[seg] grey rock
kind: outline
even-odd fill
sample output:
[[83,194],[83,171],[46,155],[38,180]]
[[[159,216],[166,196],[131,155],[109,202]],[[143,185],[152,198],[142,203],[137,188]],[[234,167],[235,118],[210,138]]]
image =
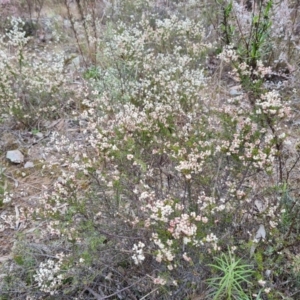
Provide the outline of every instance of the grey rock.
[[16,163],[22,163],[24,160],[24,155],[18,150],[10,150],[12,151],[7,151],[6,156],[6,158],[10,160],[11,162]]
[[73,68],[77,69],[77,71],[80,67],[81,63],[81,59],[78,55],[77,57],[74,57],[72,61],[72,64]]
[[44,137],[43,133],[39,132],[35,134],[37,135],[36,136],[41,139],[42,138]]
[[242,95],[242,91],[237,88],[234,87],[230,89],[229,92],[230,96],[235,97],[241,95]]
[[24,168],[33,168],[34,166],[33,162],[29,161],[25,163]]

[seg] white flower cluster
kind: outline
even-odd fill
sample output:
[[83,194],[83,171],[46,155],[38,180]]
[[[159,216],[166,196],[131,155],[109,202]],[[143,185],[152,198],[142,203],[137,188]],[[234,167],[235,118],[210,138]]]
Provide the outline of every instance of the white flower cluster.
[[191,222],[191,217],[187,214],[183,214],[179,217],[177,217],[169,222],[170,226],[169,230],[172,234],[172,236],[176,239],[178,239],[183,236],[183,243],[186,244],[192,241],[195,236],[197,232],[197,226]]
[[160,200],[154,201],[156,202],[152,204],[148,204],[146,207],[152,212],[150,216],[151,219],[157,221],[159,221],[168,222],[169,218],[168,218],[174,211],[173,207],[172,209],[173,201],[171,200],[166,199],[168,200]]
[[12,17],[11,20],[12,29],[11,30],[6,32],[5,37],[9,38],[8,39],[8,42],[10,46],[23,46],[27,43],[30,38],[31,37],[25,37],[26,33],[25,31],[21,30],[22,28],[25,24],[25,22],[19,18]]
[[13,195],[13,194],[6,192],[4,192],[3,199],[3,204],[11,202]]
[[[187,172],[195,174],[201,173],[204,159],[210,156],[211,155],[211,151],[210,150],[206,150],[199,153],[192,153],[188,154],[188,156],[186,160],[180,161],[179,165],[175,167],[175,169],[181,172]],[[192,177],[188,177],[189,180]]]
[[161,277],[158,277],[153,279],[153,283],[157,285],[164,285],[168,282],[166,280]]
[[270,91],[261,96],[261,100],[257,103],[264,113],[272,116],[277,115],[281,118],[282,118],[289,115],[290,111],[290,109],[286,106],[288,105],[283,105],[283,103],[278,92],[274,91]]
[[61,253],[57,255],[58,261],[55,261],[51,259],[49,259],[45,262],[40,263],[39,268],[34,276],[35,281],[38,283],[38,286],[41,291],[54,295],[55,294],[57,289],[61,284],[63,279],[63,275],[61,270],[62,260],[65,255]]
[[172,252],[171,245],[172,247],[173,242],[172,240],[168,240],[166,243],[166,245],[162,242],[157,233],[152,233],[152,241],[157,245],[159,249],[157,250],[156,261],[160,263],[160,262],[165,261],[170,265],[168,266],[173,266],[169,263],[172,262],[174,260],[175,256]]
[[137,245],[135,243],[132,249],[134,252],[133,256],[132,254],[132,259],[133,259],[135,264],[137,265],[141,263],[145,260],[145,256],[144,255],[143,250],[145,246],[145,244],[140,241],[139,242]]
[[64,107],[67,108],[68,104],[74,101],[75,97],[69,100],[65,104],[67,92],[74,93],[73,86],[71,89],[70,77],[65,75],[65,60],[63,52],[58,52],[54,53],[46,49],[42,50],[37,53],[28,50],[30,37],[26,37],[26,33],[23,29],[26,24],[20,18],[11,18],[11,28],[4,34],[0,34],[0,70],[1,74],[0,83],[2,87],[0,93],[0,111],[12,116],[26,125],[31,125],[43,116],[53,116],[57,111],[60,101],[64,101]]
[[218,56],[219,59],[227,63],[231,62],[232,61],[237,61],[238,57],[238,56],[235,50],[234,50],[232,45],[229,45],[225,47],[224,46],[223,50]]
[[[220,247],[218,245],[218,240],[217,236],[213,233],[211,233],[207,235],[204,239],[204,240],[206,243],[210,243],[211,246],[214,251],[219,251],[220,249]],[[207,250],[210,252],[211,250],[212,249]]]

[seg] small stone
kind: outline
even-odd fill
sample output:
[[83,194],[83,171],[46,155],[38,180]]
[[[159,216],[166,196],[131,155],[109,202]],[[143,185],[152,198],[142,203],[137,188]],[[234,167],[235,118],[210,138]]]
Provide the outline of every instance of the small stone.
[[24,157],[22,153],[18,150],[10,150],[12,151],[7,151],[6,156],[6,158],[10,160],[10,161],[14,163],[18,163],[18,164],[23,162],[24,161]]
[[24,168],[33,168],[34,166],[33,162],[29,161],[25,163]]
[[72,64],[73,68],[77,69],[76,70],[80,69],[81,61],[81,59],[78,55],[76,58],[75,56],[72,60]]
[[37,135],[36,136],[41,139],[42,138],[44,137],[43,133],[39,132],[35,134]]
[[268,270],[265,271],[265,276],[266,274],[267,278],[269,278],[272,272],[272,271],[268,269]]
[[235,97],[241,95],[242,95],[242,91],[235,87],[232,87],[229,91],[230,96]]

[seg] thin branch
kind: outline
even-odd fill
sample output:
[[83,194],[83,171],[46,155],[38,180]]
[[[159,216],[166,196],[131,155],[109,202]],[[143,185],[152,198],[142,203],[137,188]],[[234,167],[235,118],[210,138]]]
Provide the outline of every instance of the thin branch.
[[138,283],[142,281],[145,278],[142,278],[140,279],[134,283],[120,290],[119,290],[114,293],[107,296],[102,296],[94,291],[90,288],[89,287],[85,287],[85,291],[86,290],[93,294],[93,295],[97,300],[101,300],[108,299],[114,296],[118,295],[118,294],[127,290]]

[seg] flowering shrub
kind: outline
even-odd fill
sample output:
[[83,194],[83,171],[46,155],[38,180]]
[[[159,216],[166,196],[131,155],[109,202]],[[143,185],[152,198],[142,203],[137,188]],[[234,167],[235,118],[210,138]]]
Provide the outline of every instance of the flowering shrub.
[[[82,293],[99,299],[114,296],[137,299],[185,299],[214,287],[207,295],[232,295],[222,281],[232,277],[225,273],[242,257],[248,263],[237,267],[237,274],[242,273],[245,279],[239,277],[235,292],[249,291],[249,300],[262,292],[261,287],[276,299],[280,292],[272,282],[271,273],[279,263],[277,254],[289,244],[289,235],[284,234],[284,228],[294,232],[294,225],[288,218],[296,219],[290,209],[292,204],[284,201],[282,195],[299,160],[290,163],[287,157],[289,137],[287,127],[293,116],[289,101],[282,98],[280,91],[271,89],[265,78],[273,72],[269,66],[265,66],[261,52],[264,44],[255,40],[249,31],[249,26],[253,26],[264,36],[270,28],[269,20],[258,20],[255,10],[249,21],[242,22],[239,31],[256,50],[252,57],[236,48],[231,24],[224,24],[223,33],[233,39],[228,45],[212,43],[205,23],[193,15],[191,7],[198,7],[193,1],[187,1],[189,9],[185,10],[182,3],[167,6],[155,1],[145,1],[145,10],[141,9],[142,0],[135,4],[126,1],[110,7],[113,21],[106,20],[106,30],[98,40],[99,51],[93,61],[98,64],[88,69],[83,76],[89,81],[80,105],[81,113],[76,120],[79,127],[77,135],[53,133],[45,154],[56,152],[59,160],[44,166],[51,172],[60,172],[51,189],[41,196],[41,207],[31,211],[32,217],[45,221],[39,231],[40,239],[52,246],[53,258],[35,262],[36,271],[34,277],[37,295],[67,295],[70,299]],[[210,276],[217,275],[210,262],[216,257],[221,264],[227,249],[235,249],[235,256],[230,257],[221,277],[207,281]],[[220,70],[219,85],[207,70],[207,57],[212,53],[218,58]],[[241,92],[233,95],[226,88],[231,79]],[[258,12],[267,17],[271,14],[271,1],[265,6]],[[235,2],[226,8],[227,18],[239,4]],[[222,78],[222,67],[229,72],[230,80]],[[133,13],[128,16],[126,2],[134,7]],[[61,247],[67,255],[57,258],[56,254],[61,252]],[[121,17],[119,21],[113,19],[115,13]],[[254,265],[256,271],[246,270]],[[224,80],[224,91],[220,87]]]
[[49,259],[44,263],[40,263],[39,269],[37,271],[36,275],[33,276],[35,280],[38,284],[39,289],[44,292],[49,293],[52,295],[55,294],[55,290],[62,284],[63,275],[59,274],[61,271],[62,257],[65,255],[63,254],[57,256],[58,259],[59,257],[58,263],[53,260]]
[[30,49],[31,37],[26,37],[26,33],[20,29],[26,24],[21,19],[15,18],[11,18],[11,24],[12,28],[0,36],[0,70],[1,74],[0,107],[1,114],[7,114],[12,117],[16,122],[20,123],[26,127],[37,127],[42,119],[55,119],[64,116],[64,112],[69,111],[71,107],[74,108],[74,101],[76,97],[70,82],[66,77],[66,73],[63,54],[48,53],[46,48],[38,55]]

